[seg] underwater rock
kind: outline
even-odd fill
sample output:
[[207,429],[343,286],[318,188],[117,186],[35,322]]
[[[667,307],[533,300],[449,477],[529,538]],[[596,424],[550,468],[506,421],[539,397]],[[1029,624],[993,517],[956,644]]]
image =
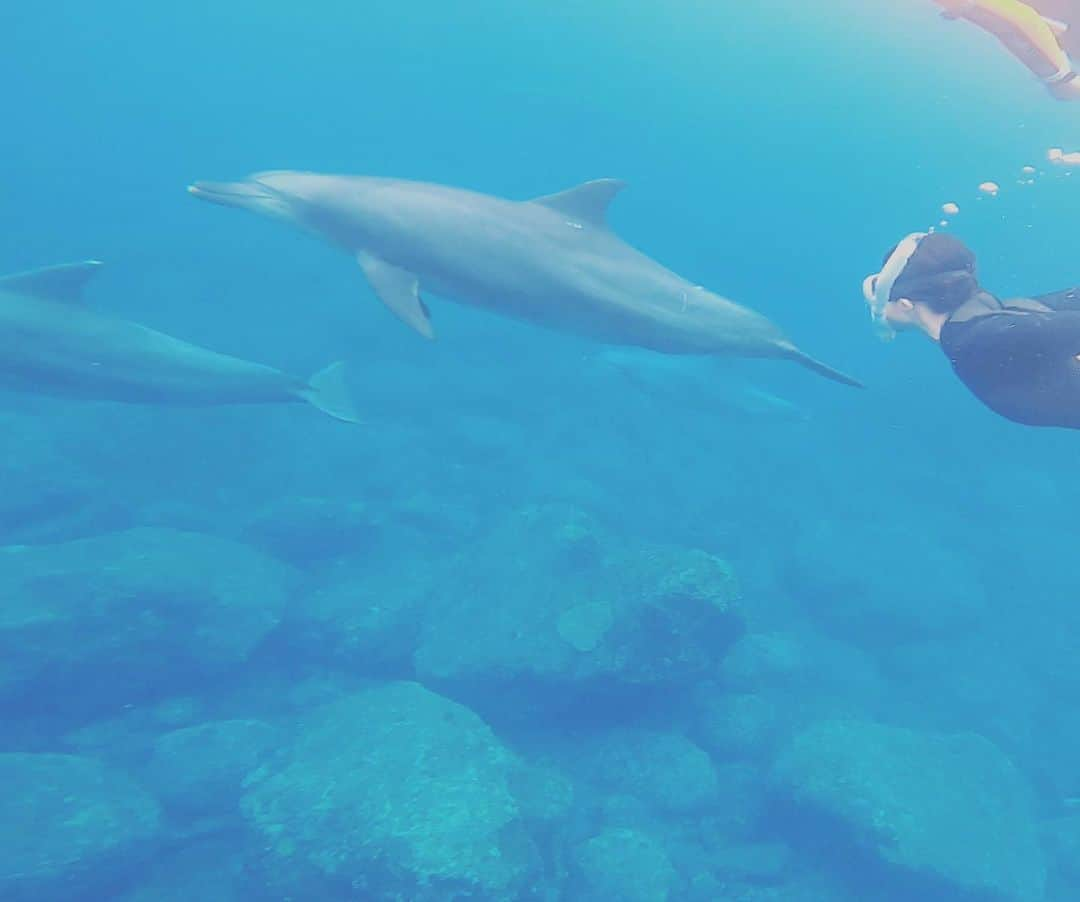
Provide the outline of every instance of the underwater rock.
[[280,740],[279,732],[272,726],[259,720],[225,720],[209,722],[168,732],[157,738],[150,758],[141,773],[142,779],[168,809],[187,815],[230,813],[240,799],[244,779],[264,761]]
[[768,760],[777,745],[791,728],[787,701],[772,694],[726,693],[720,685],[706,682],[695,691],[693,736],[718,760],[731,759]]
[[579,845],[575,851],[575,861],[581,886],[574,891],[572,898],[586,902],[662,902],[675,897],[678,875],[662,845],[646,834],[624,827],[615,827],[607,829]]
[[759,768],[745,763],[738,762],[714,765],[718,783],[717,796],[721,803],[707,810],[696,822],[695,827],[703,840],[707,840],[711,847],[726,847],[733,842],[746,842],[757,835],[769,804],[768,781]]
[[804,630],[800,633],[780,632],[748,632],[737,640],[721,662],[719,674],[726,686],[733,689],[757,692],[774,689],[795,690],[805,696],[816,693],[826,694],[834,698],[842,696],[854,700],[858,707],[866,708],[877,698],[882,682],[877,663],[863,650],[854,646]]
[[557,630],[560,637],[578,652],[590,652],[595,650],[601,643],[614,624],[615,620],[614,611],[611,604],[605,601],[585,602],[567,609],[557,619]]
[[915,898],[942,898],[947,893],[963,892],[986,898],[1022,901],[1042,899],[1047,873],[1032,815],[1029,787],[1007,757],[994,745],[977,734],[930,734],[866,721],[834,720],[820,722],[796,735],[777,760],[774,774],[780,796],[816,822],[812,829],[793,816],[792,841],[804,841],[813,836],[822,847],[866,854],[869,864],[881,867],[873,885],[903,887]]
[[55,545],[0,549],[0,595],[6,599],[0,614],[0,692],[29,683],[42,683],[57,706],[102,703],[115,704],[118,697],[130,702],[241,662],[279,621],[286,602],[289,575],[285,567],[242,545],[207,536],[162,529],[143,528]]
[[605,827],[615,827],[646,831],[656,826],[656,816],[650,805],[635,796],[621,793],[608,791],[600,794],[598,810],[601,821]]
[[787,867],[790,860],[789,850],[781,843],[761,842],[758,822],[767,805],[767,786],[760,772],[747,766],[737,765],[723,769],[713,803],[706,808],[691,812],[658,812],[654,804],[648,805],[632,796],[606,795],[590,821],[601,824],[604,830],[625,829],[645,835],[660,845],[679,876],[680,885],[673,898],[697,902],[742,899],[741,891],[751,884],[776,884],[790,878],[794,869]]
[[1041,832],[1051,865],[1049,900],[1068,900],[1073,898],[1080,883],[1080,814],[1074,811],[1046,822],[1042,825]]
[[[987,605],[985,589],[973,562],[943,536],[924,530],[909,531],[887,521],[878,520],[864,523],[821,521],[796,541],[785,577],[789,591],[800,601],[805,611],[829,634],[872,648],[931,638],[962,635],[981,624]],[[917,568],[897,568],[895,548],[903,548],[904,559],[920,561]]]
[[367,507],[362,502],[316,497],[284,497],[268,505],[255,516],[243,531],[243,540],[285,561],[300,566],[309,566],[334,557],[362,555],[370,551],[378,536],[378,526]]
[[726,880],[736,880],[757,883],[780,883],[791,868],[791,850],[786,844],[772,842],[748,842],[725,846],[712,853],[711,862],[716,871]]
[[135,524],[136,514],[132,508],[109,496],[109,491],[104,487],[57,476],[55,472],[41,466],[26,470],[0,465],[0,545],[35,544],[62,542],[108,531],[127,528]]
[[[1046,726],[1037,726],[1038,718],[1047,703],[1046,686],[1056,684],[1033,679],[1030,665],[1031,651],[1023,646],[1014,630],[997,628],[992,634],[904,645],[883,656],[883,666],[892,684],[905,689],[896,704],[903,704],[905,696],[923,724],[947,726],[956,722],[957,712],[962,710],[964,726],[1002,744],[1013,756],[1019,751],[1029,770],[1048,763],[1042,754],[1061,748],[1074,749],[1074,743],[1049,742]],[[1075,768],[1065,767],[1060,772],[1072,774]]]
[[349,887],[357,899],[438,902],[452,897],[515,900],[537,867],[537,852],[524,828],[510,782],[519,761],[474,713],[413,683],[392,683],[354,693],[313,713],[279,768],[271,767],[267,777],[252,784],[242,802],[244,813],[270,850],[263,866],[273,884],[303,881],[305,870],[326,880],[329,887]]
[[412,657],[418,645],[422,621],[441,591],[440,574],[427,555],[404,552],[400,555],[380,555],[364,562],[346,558],[323,566],[320,581],[306,590],[301,603],[289,607],[280,628],[268,642],[271,656],[281,644],[280,657],[296,665],[308,660],[316,663],[321,671],[328,661],[352,673],[373,677],[396,678],[412,676]]
[[93,721],[63,734],[60,738],[60,745],[63,750],[74,754],[92,757],[122,770],[130,770],[134,764],[141,762],[149,754],[159,729],[150,725],[141,711],[127,711],[123,715]]
[[670,813],[687,813],[701,811],[717,801],[719,786],[717,773],[707,753],[682,735],[641,729],[619,728],[576,745],[572,753],[576,761],[566,763],[577,765],[583,778],[609,792],[637,797],[655,811]]
[[160,815],[156,801],[121,772],[114,771],[89,758],[50,754],[0,754],[0,824],[4,833],[0,846],[0,896],[6,900],[109,898],[109,893],[96,894],[95,888],[127,877],[144,846],[158,834]]
[[120,714],[92,720],[53,738],[49,750],[55,749],[59,739],[59,747],[69,753],[91,757],[127,772],[137,772],[145,763],[153,752],[153,748],[162,733],[192,725],[206,719],[201,701],[191,696],[175,696],[156,703],[140,705],[124,705]]
[[733,688],[759,690],[767,687],[782,686],[802,681],[813,664],[807,660],[807,651],[803,642],[793,634],[776,632],[772,633],[751,632],[744,635],[737,640],[728,652],[720,666],[720,673],[726,685]]
[[553,767],[522,763],[510,775],[510,789],[518,804],[521,818],[547,824],[561,820],[571,811],[575,798],[574,785],[565,774]]
[[470,484],[468,489],[459,488],[453,495],[453,503],[447,503],[446,494],[413,487],[409,493],[387,500],[388,512],[386,526],[412,534],[412,543],[427,550],[439,552],[462,547],[475,536],[482,518],[474,508],[478,505],[477,486]]
[[574,508],[547,506],[520,510],[496,526],[444,572],[436,603],[426,617],[415,661],[418,677],[493,716],[513,716],[515,711],[570,708],[597,693],[679,687],[710,672],[742,629],[736,582],[727,563],[705,552],[616,539]]
[[177,729],[195,724],[201,719],[205,705],[202,699],[196,696],[188,695],[180,695],[164,699],[151,706],[150,715],[151,719],[162,728],[170,728]]
[[785,721],[799,723],[823,717],[850,713],[861,715],[874,710],[888,691],[877,664],[863,649],[804,630],[800,633],[776,632],[754,632],[743,635],[731,648],[719,666],[717,673],[721,690],[771,696],[780,703]]
[[5,438],[0,460],[0,546],[6,545],[64,541],[128,524],[132,513],[99,480],[79,471],[80,457],[73,458],[57,443],[53,425],[46,416],[22,415],[0,411],[0,429]]
[[[713,887],[704,887],[699,891],[688,896],[686,902],[854,902],[884,902],[877,894],[854,897],[846,890],[832,886],[826,879],[819,875],[806,875],[796,871],[787,881],[773,885],[764,885],[757,883],[746,883],[730,879],[714,879]],[[945,900],[920,897],[906,902],[945,902]]]
[[137,771],[149,757],[155,743],[163,731],[168,731],[203,720],[200,701],[189,696],[176,696],[155,704],[141,705],[124,705],[121,714],[92,720],[53,738],[47,750],[56,750],[58,737],[60,748],[73,754],[91,757],[127,772]]
[[[688,885],[686,893],[679,896],[680,900],[692,898],[696,902],[725,902],[747,899],[774,899],[779,902],[797,898],[786,884],[801,870],[789,847],[785,843],[751,840],[715,842],[713,838],[700,836],[692,824],[686,824],[676,831],[669,830],[663,837],[665,848],[676,870]],[[755,889],[781,889],[786,891],[767,896],[756,893]],[[807,901],[820,902],[822,896],[810,896]]]
[[63,530],[74,520],[84,519],[82,512],[92,499],[87,491],[76,486],[57,484],[42,473],[33,470],[25,472],[5,465],[0,470],[0,539],[3,544],[32,543],[58,529]]
[[267,900],[257,887],[248,885],[243,869],[242,849],[232,835],[192,840],[158,851],[139,877],[138,885],[117,898],[110,898],[109,902],[250,902],[254,900]]

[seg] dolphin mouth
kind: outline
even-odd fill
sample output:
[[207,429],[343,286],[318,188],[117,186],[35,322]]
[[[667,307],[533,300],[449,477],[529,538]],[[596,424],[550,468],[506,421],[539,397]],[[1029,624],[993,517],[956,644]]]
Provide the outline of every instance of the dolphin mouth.
[[187,187],[188,193],[197,198],[222,205],[229,206],[247,206],[253,201],[272,199],[274,195],[263,186],[254,181],[236,182],[222,182],[196,181]]

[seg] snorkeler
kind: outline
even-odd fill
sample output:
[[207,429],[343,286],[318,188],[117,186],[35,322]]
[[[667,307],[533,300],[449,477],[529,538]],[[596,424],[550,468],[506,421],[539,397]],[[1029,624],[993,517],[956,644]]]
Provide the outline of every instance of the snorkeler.
[[975,255],[959,240],[941,233],[915,233],[904,238],[887,256],[881,272],[867,277],[862,288],[875,322],[890,335],[895,330],[919,330],[940,344],[958,376],[978,399],[1001,416],[1022,424],[1080,429],[1080,287],[1037,297],[1001,301],[977,283]]
[[945,17],[969,21],[997,37],[1011,53],[1045,84],[1052,95],[1061,100],[1080,99],[1080,82],[1069,58],[1080,54],[1080,0],[963,0],[933,0],[944,10]]

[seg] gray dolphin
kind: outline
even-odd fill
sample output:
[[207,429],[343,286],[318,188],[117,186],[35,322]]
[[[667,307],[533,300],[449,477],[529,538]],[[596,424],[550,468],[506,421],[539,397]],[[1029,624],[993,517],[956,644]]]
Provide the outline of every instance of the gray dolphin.
[[85,283],[102,265],[95,260],[41,269],[0,278],[0,385],[22,391],[75,398],[172,405],[209,406],[231,404],[304,402],[339,420],[357,421],[345,384],[343,364],[333,364],[305,382],[275,369],[201,348],[129,321],[94,312],[80,300]]
[[728,415],[738,420],[772,422],[808,422],[810,413],[793,402],[749,382],[738,375],[720,369],[723,365],[717,359],[662,356],[653,352],[634,348],[608,347],[591,358],[601,372],[620,377],[631,387],[659,402],[679,406],[707,407],[710,411]]
[[860,383],[804,354],[766,317],[688,282],[622,241],[605,223],[608,205],[625,184],[613,179],[592,181],[558,194],[517,202],[444,186],[391,179],[272,170],[232,183],[197,182],[187,189],[194,196],[223,205],[244,208],[293,223],[330,241],[356,257],[376,294],[395,314],[427,338],[434,336],[427,307],[420,295],[421,289],[505,315],[614,344],[639,346],[671,354],[697,354],[790,359],[830,379],[854,386]]

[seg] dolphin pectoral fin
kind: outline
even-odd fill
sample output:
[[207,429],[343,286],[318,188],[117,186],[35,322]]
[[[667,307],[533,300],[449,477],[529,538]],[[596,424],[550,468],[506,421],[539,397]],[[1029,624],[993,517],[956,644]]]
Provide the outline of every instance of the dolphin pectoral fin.
[[0,278],[0,290],[57,302],[77,303],[82,301],[82,291],[87,282],[103,265],[100,261],[91,260],[80,262],[53,266],[14,274]]
[[345,363],[337,362],[328,366],[311,377],[306,388],[300,393],[301,397],[315,408],[335,419],[350,423],[359,423],[359,418],[349,392],[346,380]]
[[361,253],[356,256],[373,290],[383,303],[398,317],[426,338],[435,338],[429,312],[419,294],[419,283],[417,277],[412,273],[394,266],[370,254]]
[[626,183],[616,179],[600,179],[587,182],[562,192],[535,198],[532,202],[553,209],[570,217],[577,221],[597,226],[606,226],[606,213],[615,196],[625,187]]

